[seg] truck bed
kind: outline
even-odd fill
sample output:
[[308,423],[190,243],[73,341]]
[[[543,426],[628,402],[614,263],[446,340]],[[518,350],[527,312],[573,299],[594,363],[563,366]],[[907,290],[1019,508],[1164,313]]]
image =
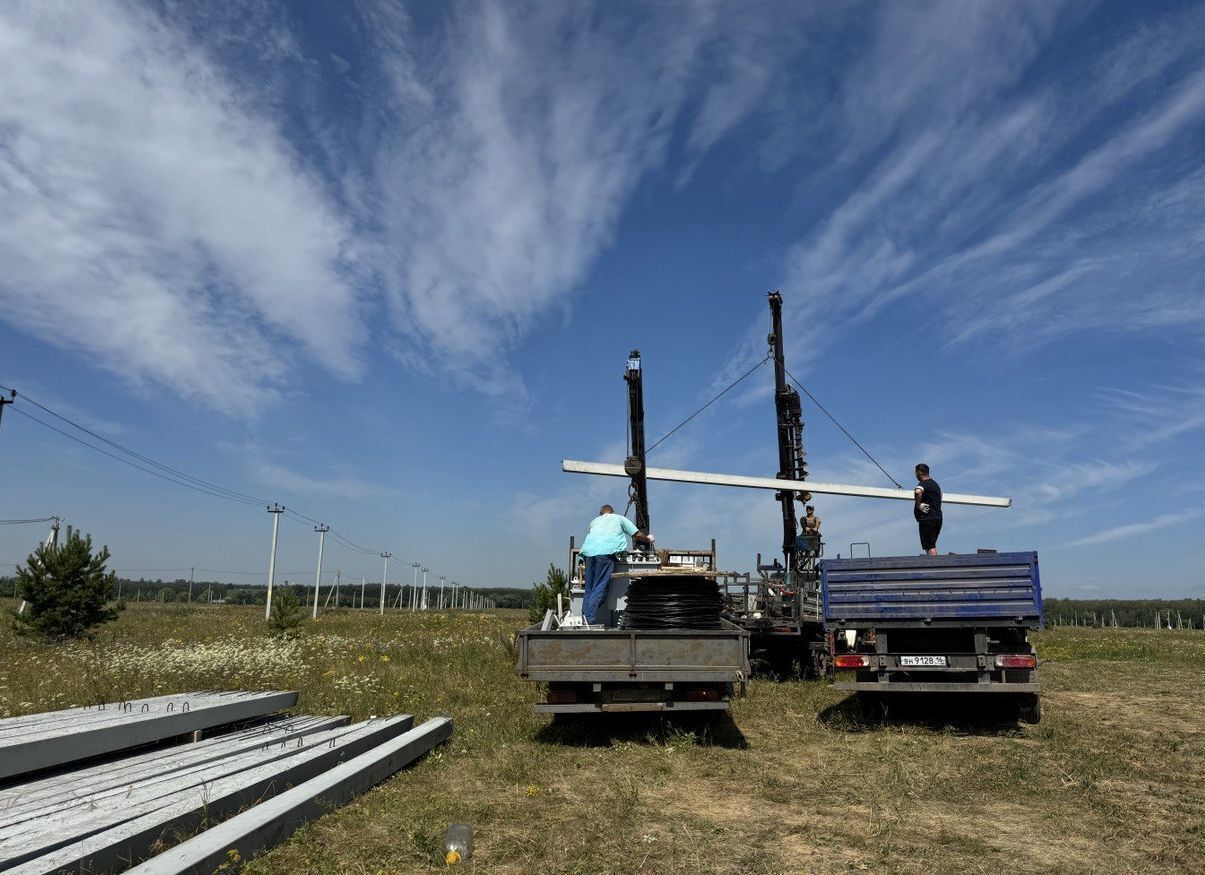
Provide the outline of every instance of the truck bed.
[[851,559],[826,559],[821,561],[824,624],[831,629],[903,626],[1008,626],[1040,629],[1042,621],[1041,586],[1036,552],[1012,552]]
[[569,628],[545,630],[538,624],[518,632],[517,671],[523,679],[540,682],[576,682],[729,683],[748,674],[748,632],[724,620],[719,630],[586,630]]

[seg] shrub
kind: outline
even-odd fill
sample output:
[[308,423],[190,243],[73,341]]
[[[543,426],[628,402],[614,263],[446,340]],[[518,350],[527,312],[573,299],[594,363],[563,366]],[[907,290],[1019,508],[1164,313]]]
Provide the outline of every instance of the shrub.
[[269,628],[272,633],[279,636],[288,638],[297,635],[304,620],[299,598],[295,590],[289,586],[284,586],[274,592],[269,617]]
[[550,563],[545,582],[533,584],[533,592],[534,602],[529,611],[530,622],[540,622],[548,609],[557,610],[557,594],[563,595],[564,605],[567,609],[570,596],[570,590],[568,577],[565,571]]
[[59,546],[40,546],[29,556],[25,567],[17,567],[17,595],[26,601],[25,611],[16,615],[18,625],[50,639],[80,638],[97,626],[117,618],[120,609],[108,607],[107,603],[114,593],[116,576],[104,569],[111,554],[106,547],[93,554],[91,538],[74,533]]

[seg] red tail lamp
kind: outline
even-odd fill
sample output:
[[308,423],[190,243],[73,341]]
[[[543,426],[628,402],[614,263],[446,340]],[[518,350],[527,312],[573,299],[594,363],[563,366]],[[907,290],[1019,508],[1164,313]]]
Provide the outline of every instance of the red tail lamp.
[[1016,654],[1014,655],[997,655],[995,658],[995,667],[998,669],[1032,669],[1036,668],[1036,656],[1032,654]]
[[835,657],[834,664],[837,669],[850,669],[865,668],[870,666],[870,656],[859,654],[842,654]]

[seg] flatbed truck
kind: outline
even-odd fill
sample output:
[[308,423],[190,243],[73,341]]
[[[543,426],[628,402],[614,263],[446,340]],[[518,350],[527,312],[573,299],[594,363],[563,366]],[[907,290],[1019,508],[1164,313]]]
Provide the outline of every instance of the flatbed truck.
[[1037,553],[981,551],[970,554],[820,560],[824,624],[837,676],[836,689],[856,692],[866,703],[883,703],[885,696],[942,692],[1006,695],[1013,697],[1023,722],[1038,723],[1041,713],[1037,655],[1027,633],[1042,627],[1042,597]]
[[718,630],[671,629],[667,630],[600,629],[558,624],[554,611],[548,611],[543,622],[518,632],[517,672],[521,678],[538,683],[540,692],[535,707],[536,713],[563,714],[641,712],[675,712],[728,710],[734,694],[741,692],[748,673],[748,632],[724,620]]

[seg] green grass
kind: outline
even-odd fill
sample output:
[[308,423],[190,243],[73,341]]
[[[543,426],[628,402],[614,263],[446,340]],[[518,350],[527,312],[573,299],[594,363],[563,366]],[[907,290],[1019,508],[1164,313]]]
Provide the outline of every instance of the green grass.
[[849,699],[820,682],[752,682],[729,720],[673,722],[631,718],[556,724],[531,712],[534,690],[516,678],[508,638],[526,614],[326,614],[293,644],[272,643],[255,608],[139,605],[88,643],[55,648],[0,631],[0,714],[8,715],[84,703],[205,688],[289,688],[301,691],[300,709],[308,713],[451,715],[457,724],[452,742],[356,801],[320,819],[247,868],[248,873],[398,873],[442,870],[442,831],[455,819],[475,826],[477,851],[467,870],[483,873],[786,872],[1205,872],[1205,633],[1063,628],[1038,635],[1045,718],[1037,727],[1020,726],[988,711],[923,706],[867,723]]

